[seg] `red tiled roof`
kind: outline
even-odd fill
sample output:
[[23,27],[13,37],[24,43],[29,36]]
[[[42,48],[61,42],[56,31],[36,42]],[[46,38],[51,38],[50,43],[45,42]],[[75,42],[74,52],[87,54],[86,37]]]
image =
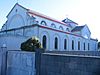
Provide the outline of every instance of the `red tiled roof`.
[[54,19],[48,16],[42,14],[38,12],[28,9],[17,3],[16,3],[9,13],[8,12],[7,18],[9,15],[16,5],[17,5],[27,10],[29,14],[33,15],[34,16],[35,15],[49,20],[59,23],[63,25],[68,26],[68,25],[64,23]]
[[59,23],[63,25],[68,26],[68,25],[64,23],[54,19],[50,17],[40,13],[35,11],[33,11],[29,9],[28,8],[28,13],[34,16],[35,15],[49,20]]

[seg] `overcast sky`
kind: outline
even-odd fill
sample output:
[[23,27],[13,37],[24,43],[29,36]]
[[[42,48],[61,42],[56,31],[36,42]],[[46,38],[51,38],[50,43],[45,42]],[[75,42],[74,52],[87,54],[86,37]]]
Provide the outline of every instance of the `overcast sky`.
[[1,27],[7,19],[6,18],[7,15],[12,8],[15,4],[18,1],[18,3],[25,7],[33,10],[44,14],[54,18],[60,21],[65,18],[67,17],[76,22],[80,25],[82,25],[87,24],[92,34],[91,33],[92,38],[96,38],[100,40],[100,0],[2,0],[0,2],[0,29]]

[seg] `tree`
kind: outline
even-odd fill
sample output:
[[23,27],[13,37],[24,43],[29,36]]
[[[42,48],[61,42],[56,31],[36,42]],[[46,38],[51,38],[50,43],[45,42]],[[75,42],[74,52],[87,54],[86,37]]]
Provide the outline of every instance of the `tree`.
[[29,51],[34,52],[36,48],[42,48],[41,43],[40,43],[38,38],[34,37],[30,38],[24,42],[22,44],[21,42],[21,47],[20,47],[22,51]]

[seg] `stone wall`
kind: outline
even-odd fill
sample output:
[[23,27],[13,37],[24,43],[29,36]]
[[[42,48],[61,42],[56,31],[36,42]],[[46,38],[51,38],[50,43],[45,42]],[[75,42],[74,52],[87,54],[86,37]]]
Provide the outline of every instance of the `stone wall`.
[[6,48],[1,48],[0,51],[0,75],[6,75],[6,68],[7,64],[6,66],[7,62],[7,57]]
[[[98,55],[91,56],[94,55],[91,52],[87,52],[86,56],[85,54],[84,56],[84,52],[80,51],[81,52],[79,55],[79,52],[63,52],[65,51],[59,52],[61,51],[56,52],[52,51],[53,52],[48,52],[46,51],[45,53],[44,49],[37,49],[35,53],[33,52],[17,51],[8,51],[6,54],[5,50],[2,50],[2,52],[0,52],[0,75],[100,75],[100,59],[99,52],[97,53]],[[90,55],[88,55],[88,53],[92,54]],[[95,51],[94,54],[96,53]],[[73,53],[71,54],[69,53]],[[73,54],[74,53],[74,56]]]
[[100,51],[46,51],[46,53],[51,53],[62,54],[66,54],[75,55],[79,55],[92,56],[100,56]]
[[5,44],[7,48],[7,50],[20,50],[20,47],[21,43],[25,41],[28,37],[23,36],[19,35],[14,36],[12,33],[12,35],[10,34],[5,34],[7,35],[3,35],[1,36],[0,34],[0,48]]
[[1,75],[1,71],[2,65],[2,55],[1,54],[2,54],[0,50],[0,74]]
[[42,53],[41,55],[41,59],[40,63],[41,61],[40,68],[40,74],[38,75],[100,75],[100,57],[96,56],[88,56],[74,55],[61,54],[47,53]]
[[7,75],[34,75],[35,73],[35,53],[31,52],[17,51],[8,51],[7,58]]

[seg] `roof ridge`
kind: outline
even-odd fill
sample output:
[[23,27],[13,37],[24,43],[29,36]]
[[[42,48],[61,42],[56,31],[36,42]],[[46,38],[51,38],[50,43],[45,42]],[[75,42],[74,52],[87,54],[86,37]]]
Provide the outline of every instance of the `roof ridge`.
[[73,23],[77,24],[78,25],[78,23],[76,23],[76,22],[72,20],[67,17],[66,19],[67,19]]
[[50,17],[41,13],[34,11],[30,9],[28,9],[24,7],[18,3],[16,3],[8,14],[7,17],[9,16],[9,15],[16,5],[17,5],[23,8],[24,9],[26,9],[28,13],[36,15],[47,19],[58,23],[62,24],[66,26],[69,26],[67,24],[63,22]]
[[55,19],[51,17],[38,12],[30,9],[28,9],[28,13],[36,15],[50,20],[53,21],[54,21],[61,24],[68,26],[67,24],[61,21]]

